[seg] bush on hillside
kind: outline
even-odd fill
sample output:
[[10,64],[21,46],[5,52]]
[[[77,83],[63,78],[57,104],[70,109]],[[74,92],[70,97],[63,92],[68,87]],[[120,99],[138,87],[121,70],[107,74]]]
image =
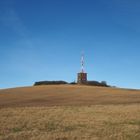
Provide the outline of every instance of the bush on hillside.
[[[65,81],[38,81],[40,82],[36,82],[35,81],[34,86],[45,85],[55,85],[68,84],[75,85],[78,83],[74,82],[76,81],[69,83]],[[85,83],[83,83],[83,85],[96,86],[109,87],[110,87],[109,84],[108,86],[106,81],[97,82],[99,81],[88,81]]]
[[109,84],[108,86],[106,81],[99,82],[97,81],[88,81],[87,80],[86,85],[96,86],[109,87]]
[[43,85],[56,85],[65,84],[69,84],[67,82],[63,81],[38,81],[40,82],[35,82],[34,86]]

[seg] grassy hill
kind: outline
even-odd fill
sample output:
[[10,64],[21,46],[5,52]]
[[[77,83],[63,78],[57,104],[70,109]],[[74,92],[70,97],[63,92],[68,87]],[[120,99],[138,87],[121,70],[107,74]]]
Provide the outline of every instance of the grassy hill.
[[115,88],[95,87],[91,86],[69,85],[48,85],[46,86],[40,86],[17,88],[0,90],[0,140],[66,140],[140,140],[140,90],[119,89]]
[[95,105],[116,104],[125,104],[140,103],[140,91],[138,90],[131,90],[112,88],[98,87],[90,86],[70,85],[50,85],[46,86],[39,86],[29,87],[17,88],[2,90],[0,90],[0,107],[16,107],[23,106],[21,107],[28,106],[48,106],[77,105]]

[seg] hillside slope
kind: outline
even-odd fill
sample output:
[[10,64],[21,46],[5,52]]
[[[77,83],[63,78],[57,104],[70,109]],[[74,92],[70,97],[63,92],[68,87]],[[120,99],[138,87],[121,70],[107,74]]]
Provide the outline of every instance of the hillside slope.
[[54,106],[73,105],[95,105],[116,104],[127,104],[140,103],[140,91],[138,90],[131,90],[112,88],[96,87],[90,86],[70,85],[52,85],[48,86],[38,86],[30,87],[16,88],[10,89],[0,90],[0,107],[15,107],[36,106]]

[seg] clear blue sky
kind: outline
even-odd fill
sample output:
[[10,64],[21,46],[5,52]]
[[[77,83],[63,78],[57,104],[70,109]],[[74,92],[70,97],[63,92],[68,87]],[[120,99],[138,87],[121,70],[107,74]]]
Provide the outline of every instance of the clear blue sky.
[[32,85],[35,81],[50,80],[64,80],[70,82],[76,80],[76,75],[80,70],[80,55],[83,50],[85,54],[86,71],[88,74],[88,79],[100,81],[105,80],[108,84],[128,88],[140,88],[140,0],[0,0],[0,88],[5,88],[21,86],[27,86]]

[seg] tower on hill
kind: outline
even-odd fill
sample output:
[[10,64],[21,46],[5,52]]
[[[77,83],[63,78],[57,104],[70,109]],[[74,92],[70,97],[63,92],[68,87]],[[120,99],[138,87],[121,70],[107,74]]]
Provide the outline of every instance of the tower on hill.
[[81,72],[77,74],[77,83],[80,84],[85,84],[87,81],[87,73],[84,72],[84,54],[82,54],[81,59]]

